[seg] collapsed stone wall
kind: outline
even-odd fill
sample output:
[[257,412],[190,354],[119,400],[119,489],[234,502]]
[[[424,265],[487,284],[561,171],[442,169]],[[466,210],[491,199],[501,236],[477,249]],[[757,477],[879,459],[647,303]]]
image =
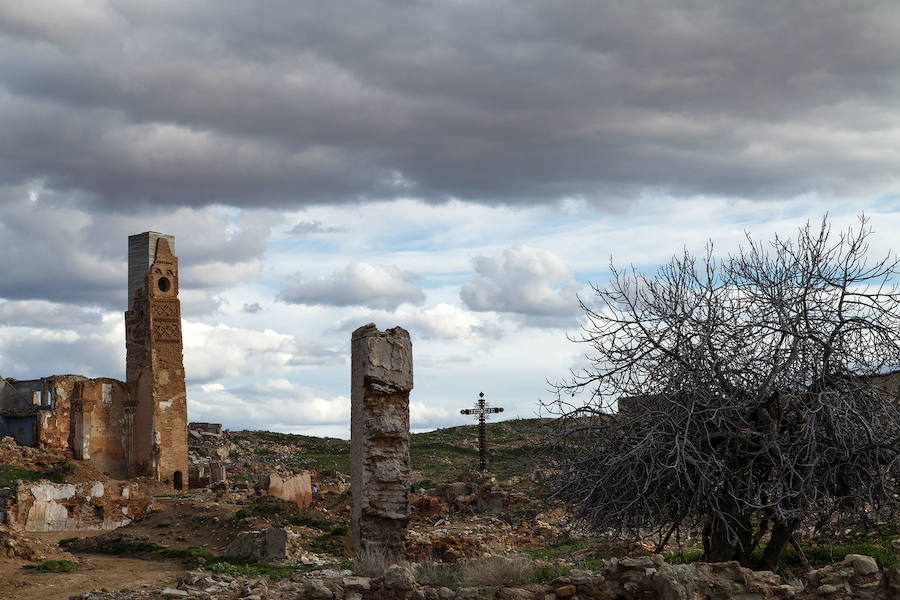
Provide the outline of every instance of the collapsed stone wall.
[[54,450],[64,450],[69,448],[71,432],[71,419],[72,401],[76,394],[76,386],[87,378],[77,375],[62,375],[48,378],[52,387],[52,409],[39,411],[38,438],[38,446],[43,449]]
[[301,507],[308,507],[312,502],[312,490],[311,477],[309,472],[303,472],[301,473],[282,477],[276,473],[272,473],[266,476],[268,490],[268,494],[286,501],[294,502]]
[[[614,560],[601,571],[577,571],[546,584],[531,584],[521,576],[518,581],[505,581],[504,573],[518,572],[513,565],[517,559],[495,556],[480,566],[482,583],[469,582],[458,586],[447,581],[428,585],[416,578],[419,573],[409,565],[394,564],[375,577],[352,576],[350,571],[336,572],[332,570],[293,575],[288,578],[271,579],[255,576],[222,575],[199,570],[187,573],[177,587],[162,591],[162,597],[198,597],[222,600],[258,598],[272,600],[483,600],[897,600],[900,596],[900,569],[894,568],[881,573],[871,570],[874,561],[868,557],[850,555],[843,561],[815,572],[837,578],[837,585],[823,584],[813,575],[805,585],[786,585],[772,572],[754,572],[732,563],[667,565],[658,557]],[[283,555],[286,544],[283,536],[262,531],[246,534],[235,550],[249,557]],[[160,592],[144,588],[105,593],[92,592],[76,597],[86,600],[146,600],[159,597]]]
[[380,332],[373,323],[357,329],[351,337],[351,488],[353,499],[351,522],[353,546],[357,553],[379,548],[398,555],[402,553],[410,512],[409,488],[410,484],[409,435],[409,394],[413,387],[412,345],[408,332],[399,327]]
[[222,424],[217,423],[195,422],[191,422],[187,425],[190,432],[198,432],[209,433],[217,435],[222,435]]
[[80,380],[75,390],[75,397],[72,402],[72,421],[71,446],[76,459],[88,461],[97,469],[115,478],[125,479],[130,476],[131,441],[133,434],[133,415],[127,385],[123,382],[108,378]]
[[117,482],[54,483],[44,480],[36,482],[22,482],[5,498],[3,510],[6,524],[13,529],[30,532],[112,529],[125,525],[144,514],[150,506],[152,500],[140,492],[137,483]]

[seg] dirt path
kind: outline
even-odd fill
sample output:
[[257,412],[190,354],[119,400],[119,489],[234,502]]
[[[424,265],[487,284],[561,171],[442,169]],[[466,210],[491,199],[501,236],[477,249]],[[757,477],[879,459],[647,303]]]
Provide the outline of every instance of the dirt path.
[[20,561],[0,561],[0,597],[4,600],[67,600],[73,595],[104,588],[112,591],[146,584],[160,589],[173,584],[185,570],[177,564],[170,562],[159,562],[99,555],[79,555],[79,569],[74,573],[34,573],[21,568],[27,563]]

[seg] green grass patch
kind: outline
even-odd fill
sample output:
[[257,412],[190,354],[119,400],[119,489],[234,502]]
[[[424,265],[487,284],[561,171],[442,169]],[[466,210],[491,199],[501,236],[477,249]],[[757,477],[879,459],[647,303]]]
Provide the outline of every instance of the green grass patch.
[[[327,471],[350,472],[350,449],[348,440],[259,431],[239,431],[229,433],[234,441],[248,440],[254,444],[261,459],[280,461],[288,467],[301,468],[313,467]],[[430,485],[420,485],[428,489],[440,482],[450,481],[463,471],[477,466],[478,454],[476,448],[456,446],[461,442],[474,442],[478,437],[478,425],[466,425],[410,435],[410,450],[413,466]],[[517,419],[487,424],[487,434],[490,448],[489,467],[500,481],[527,474],[533,466],[529,459],[536,450],[542,433],[540,428],[548,421],[539,419]],[[274,450],[270,445],[289,446],[293,450],[283,460],[275,455],[284,453],[283,449]]]
[[297,570],[295,567],[263,563],[248,559],[217,555],[205,549],[194,546],[182,549],[165,547],[151,542],[137,542],[122,540],[110,544],[97,550],[102,553],[139,558],[150,560],[176,560],[191,568],[203,568],[217,573],[228,574],[253,575],[267,575],[275,577],[287,577]]
[[703,555],[703,550],[677,550],[675,551],[667,552],[663,554],[664,560],[669,564],[686,564],[698,561]]
[[100,553],[122,556],[129,556],[148,559],[171,559],[181,561],[193,566],[215,559],[216,555],[208,550],[194,546],[182,549],[178,548],[171,548],[151,542],[137,542],[125,540],[118,540],[98,549]]
[[571,567],[567,565],[553,564],[545,564],[537,567],[531,572],[531,583],[536,584],[545,584],[559,577],[566,575],[571,571]]
[[336,525],[330,528],[326,535],[330,537],[336,537],[345,536],[350,534],[350,527],[345,524],[339,524],[341,525]]
[[216,573],[234,575],[250,575],[255,576],[262,575],[266,575],[278,578],[283,578],[288,577],[295,572],[295,568],[290,566],[262,563],[247,559],[243,559],[232,557],[216,557],[207,561],[203,567],[205,569]]
[[7,465],[0,465],[0,487],[8,487],[18,480],[27,481],[36,481],[42,479],[46,479],[56,483],[63,483],[63,475],[61,470],[53,469],[46,471],[38,471],[20,468]]
[[[817,568],[842,561],[849,554],[858,554],[873,557],[882,569],[891,567],[900,566],[900,558],[890,546],[889,542],[886,541],[880,544],[872,543],[860,543],[843,545],[823,546],[801,546],[803,552],[812,567]],[[789,546],[783,552],[780,563],[780,567],[793,568],[803,568],[803,562],[799,554],[794,548]],[[754,561],[761,561],[763,549],[758,549],[751,555]]]
[[240,509],[235,513],[235,517],[239,519],[251,517],[258,517],[272,519],[283,516],[290,519],[290,513],[294,513],[298,511],[298,506],[294,503],[289,503],[273,497],[264,497],[253,501],[245,507]]
[[324,531],[331,529],[331,524],[329,521],[313,515],[303,514],[292,516],[289,520],[290,524],[298,526],[304,526]]
[[65,538],[58,541],[58,545],[62,548],[65,548],[80,539],[79,537],[73,537],[69,538]]
[[48,560],[39,564],[26,566],[27,569],[42,573],[71,573],[77,571],[77,566],[74,562],[67,560]]
[[[815,546],[802,546],[803,553],[813,568],[819,568],[842,561],[849,554],[858,554],[873,557],[882,569],[896,566],[900,566],[900,557],[891,547],[889,541],[885,540],[880,543],[860,543],[841,545]],[[675,551],[664,553],[664,558],[668,564],[684,564],[699,561],[703,555],[703,550],[691,550],[689,551]],[[784,550],[779,564],[781,568],[794,569],[804,568],[803,560],[795,548],[789,546]],[[764,548],[758,548],[751,554],[751,561],[756,564],[760,563],[762,559]]]
[[604,569],[608,564],[606,560],[601,558],[593,558],[578,562],[576,567],[581,570],[594,571],[598,571]]
[[317,537],[310,541],[310,548],[316,552],[320,553],[335,554],[341,554],[345,548],[344,538],[350,534],[350,529],[348,525],[344,524],[340,524],[331,527],[326,533]]
[[548,546],[540,548],[526,550],[526,554],[531,558],[535,560],[553,561],[562,558],[568,558],[574,554],[580,554],[594,547],[599,541],[594,538],[583,538],[567,543]]

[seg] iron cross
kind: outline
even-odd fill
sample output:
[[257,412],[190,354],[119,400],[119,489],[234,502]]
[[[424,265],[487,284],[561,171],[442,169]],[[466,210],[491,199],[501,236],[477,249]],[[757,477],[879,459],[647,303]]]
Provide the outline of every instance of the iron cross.
[[486,470],[486,459],[487,455],[486,438],[486,428],[485,423],[487,415],[494,413],[499,413],[505,410],[501,407],[489,407],[484,398],[484,393],[481,392],[475,408],[471,409],[461,409],[460,413],[466,415],[477,415],[479,424],[479,448],[480,468],[481,472]]

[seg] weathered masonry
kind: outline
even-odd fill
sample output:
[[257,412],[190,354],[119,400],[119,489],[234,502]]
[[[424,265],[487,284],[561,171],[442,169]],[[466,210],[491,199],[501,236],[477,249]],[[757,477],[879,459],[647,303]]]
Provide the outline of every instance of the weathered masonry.
[[162,481],[170,481],[177,490],[185,487],[188,473],[187,412],[179,290],[178,261],[174,253],[174,237],[152,232],[129,236],[129,309],[125,315],[126,339],[126,379],[135,399],[133,450],[134,474],[150,476]]
[[168,483],[179,489],[186,486],[188,469],[186,396],[184,374],[178,268],[173,236],[146,232],[129,237],[129,307],[125,314],[126,334],[126,382],[105,378],[90,379],[79,375],[56,375],[33,380],[0,379],[0,437],[13,437],[17,443],[49,449],[70,449],[76,458],[91,462],[93,466],[115,478],[149,476]]
[[380,332],[373,323],[356,330],[352,335],[351,350],[351,486],[353,501],[351,520],[353,546],[357,553],[373,550],[402,555],[410,512],[409,394],[413,387],[412,347],[408,332],[399,327]]

